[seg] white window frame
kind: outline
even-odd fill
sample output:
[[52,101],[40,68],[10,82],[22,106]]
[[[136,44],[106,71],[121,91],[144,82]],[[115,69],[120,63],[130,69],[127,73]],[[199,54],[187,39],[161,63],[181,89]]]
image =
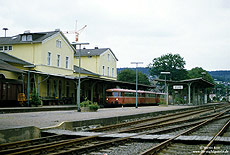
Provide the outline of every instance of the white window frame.
[[61,57],[58,53],[57,56],[57,67],[60,67],[61,62],[60,64],[61,60]]
[[56,46],[57,48],[61,48],[62,47],[61,44],[62,43],[61,40],[56,40]]
[[110,67],[107,67],[107,76],[110,76]]
[[[9,45],[8,48],[9,51],[12,51],[13,50],[13,46],[11,45]],[[11,50],[10,48],[11,46]]]
[[[1,52],[8,51],[12,51],[13,50],[13,46],[11,45],[2,45],[1,44],[0,49]],[[10,49],[10,47],[11,47],[11,48]]]
[[26,41],[32,41],[32,35],[27,35],[26,37]]
[[105,66],[102,66],[102,74],[104,77],[105,73]]
[[65,66],[67,70],[69,67],[69,57],[67,55],[66,60]]
[[27,36],[26,35],[22,35],[22,41],[27,41]]
[[112,68],[112,77],[114,77],[114,68]]
[[52,56],[51,52],[48,52],[47,59],[47,65],[50,66],[51,66],[51,56]]
[[110,61],[110,54],[107,55],[108,61]]

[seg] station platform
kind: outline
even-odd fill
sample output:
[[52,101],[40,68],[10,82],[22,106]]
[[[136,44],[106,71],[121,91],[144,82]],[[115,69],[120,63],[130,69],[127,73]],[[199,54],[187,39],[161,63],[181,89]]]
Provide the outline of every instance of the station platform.
[[77,110],[77,106],[75,105],[60,105],[58,106],[50,106],[34,107],[12,107],[0,108],[0,114],[13,113],[17,113],[32,112],[50,111],[57,111],[72,110]]
[[[101,108],[96,112],[77,112],[77,109],[73,110],[72,111],[71,108],[75,108],[77,107],[72,105],[70,106],[64,106],[60,107],[60,106],[38,107],[14,108],[11,109],[13,110],[21,110],[21,112],[17,113],[1,113],[0,116],[0,130],[23,127],[32,126],[39,128],[46,128],[52,126],[58,126],[56,125],[63,123],[61,122],[82,121],[96,119],[100,119],[114,117],[120,117],[125,116],[134,115],[164,111],[175,110],[195,107],[193,106],[180,105],[158,106],[145,106],[136,108],[134,107],[105,108]],[[7,109],[5,108],[0,108],[0,111]],[[63,108],[61,110],[57,109],[59,108]],[[47,108],[51,110],[47,111]],[[66,109],[64,108],[70,108],[70,109]],[[46,108],[46,111],[43,110]]]

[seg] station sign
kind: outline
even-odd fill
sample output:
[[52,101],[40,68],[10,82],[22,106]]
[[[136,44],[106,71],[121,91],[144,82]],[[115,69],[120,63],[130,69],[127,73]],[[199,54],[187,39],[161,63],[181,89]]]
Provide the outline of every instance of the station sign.
[[175,85],[174,84],[173,89],[183,89],[183,85]]

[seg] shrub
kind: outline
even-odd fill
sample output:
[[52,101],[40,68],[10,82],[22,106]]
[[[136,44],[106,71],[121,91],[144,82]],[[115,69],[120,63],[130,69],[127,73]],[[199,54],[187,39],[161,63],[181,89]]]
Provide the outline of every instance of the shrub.
[[89,107],[90,110],[97,111],[99,108],[98,104],[95,102],[93,104],[93,102],[86,99],[86,100],[80,103],[80,106],[83,107]]
[[31,95],[31,100],[30,101],[31,105],[32,105],[36,106],[41,105],[41,101],[38,95],[38,92],[37,94],[35,90],[34,89]]
[[97,103],[92,103],[94,104],[90,104],[89,107],[90,110],[96,111],[100,108],[99,107]]

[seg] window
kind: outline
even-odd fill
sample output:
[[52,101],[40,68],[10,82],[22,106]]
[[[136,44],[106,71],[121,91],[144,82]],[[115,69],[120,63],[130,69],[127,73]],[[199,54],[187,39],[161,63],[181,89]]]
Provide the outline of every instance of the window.
[[111,68],[107,67],[107,76],[111,75],[110,74],[110,69]]
[[0,46],[0,51],[12,51],[13,47],[12,49],[12,45],[6,46],[7,45],[3,46]]
[[112,93],[114,97],[118,97],[121,96],[121,92],[114,92]]
[[108,61],[110,61],[110,54],[108,54]]
[[105,66],[102,66],[102,74],[104,77],[105,73]]
[[8,50],[11,51],[12,51],[12,46],[8,46]]
[[56,46],[57,48],[61,48],[61,40],[56,40]]
[[27,41],[32,41],[32,35],[27,35],[27,39],[26,37]]
[[47,61],[47,65],[49,65],[50,67],[51,63],[51,54],[52,53],[48,52]]
[[125,92],[124,95],[126,97],[132,97],[136,96],[136,93],[130,92]]
[[22,41],[27,41],[26,36],[27,35],[23,35],[22,37]]
[[114,77],[114,68],[112,68],[112,77]]
[[66,57],[66,68],[69,68],[69,57]]
[[60,55],[57,55],[57,67],[60,67]]

